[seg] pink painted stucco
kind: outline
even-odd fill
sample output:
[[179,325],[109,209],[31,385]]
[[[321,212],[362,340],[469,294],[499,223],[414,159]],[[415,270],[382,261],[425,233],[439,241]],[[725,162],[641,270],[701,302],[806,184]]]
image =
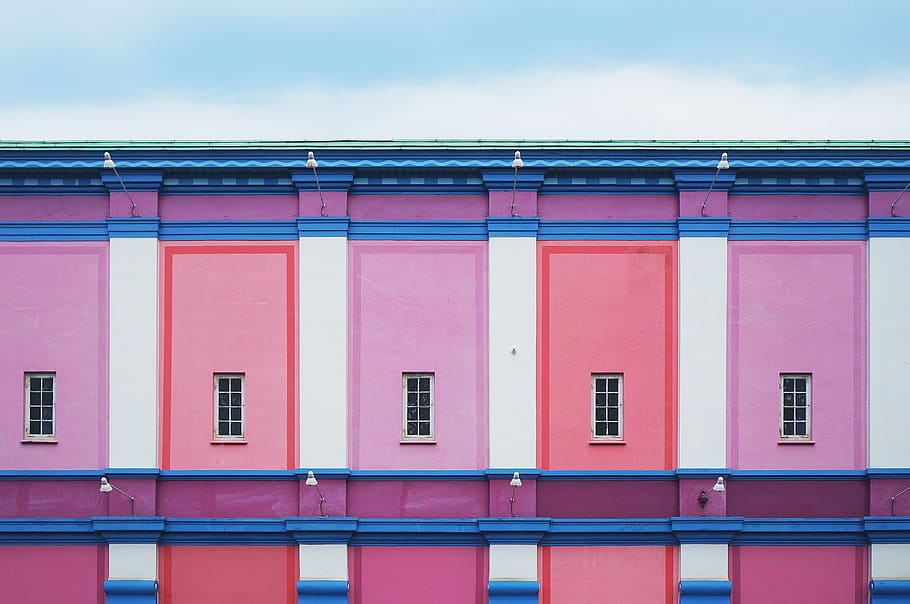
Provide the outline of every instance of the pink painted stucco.
[[867,203],[865,195],[730,195],[728,201],[730,217],[735,220],[865,220],[867,213]]
[[868,600],[868,552],[864,546],[744,546],[730,548],[730,575],[733,583],[732,604],[787,604],[809,602],[832,604],[865,604]]
[[[348,192],[346,191],[322,191],[321,194],[317,191],[298,191],[298,215],[304,217],[317,217],[321,216],[342,217],[348,215]],[[321,206],[325,202],[325,209]]]
[[369,481],[355,480],[348,483],[348,515],[362,517],[425,518],[472,518],[489,516],[487,483],[483,481],[471,481],[417,480],[411,481],[389,480]]
[[290,195],[160,195],[159,200],[159,215],[162,220],[294,220],[297,214],[298,197],[295,193]]
[[[89,480],[36,480],[32,479],[12,480],[0,480],[0,517],[9,518],[72,518],[110,515],[111,498],[100,493],[98,480],[94,478]],[[154,512],[154,499],[151,499],[152,509],[150,513]]]
[[603,602],[614,602],[626,604],[673,604],[676,600],[676,557],[675,548],[668,546],[561,546],[540,548],[540,560],[542,583],[540,604],[599,604]]
[[[0,248],[0,402],[0,469],[80,469],[101,468],[107,465],[108,353],[108,245],[100,242],[68,242],[64,243],[4,243]],[[24,376],[25,372],[56,372],[55,412],[56,416],[56,444],[22,442],[25,432],[25,395]]]
[[541,219],[546,220],[675,220],[677,216],[678,200],[677,195],[645,194],[587,194],[583,195],[561,194],[547,194],[538,196],[538,205]]
[[[272,469],[293,467],[295,458],[296,290],[295,245],[263,243],[216,245],[166,244],[162,245],[163,291],[162,469]],[[245,373],[245,445],[230,441],[214,443],[214,418],[213,375],[217,373]]]
[[[539,410],[538,433],[539,462],[542,469],[670,469],[675,467],[676,349],[676,242],[549,242],[539,244],[538,403]],[[592,438],[591,379],[592,373],[618,373],[623,375],[623,442],[596,441]]]
[[23,546],[14,545],[0,547],[0,601],[12,604],[103,604],[104,596],[102,587],[104,574],[106,570],[106,547],[87,545],[60,545]]
[[[112,191],[109,197],[109,204],[108,215],[111,217],[116,217],[120,218],[125,217],[135,216],[147,218],[153,218],[158,216],[158,191],[140,191],[132,192],[128,197],[124,192]],[[130,201],[130,197],[136,205],[135,212],[133,209]]]
[[109,203],[109,195],[46,195],[44,196],[0,196],[0,221],[102,221],[106,219]]
[[729,215],[728,206],[728,193],[724,190],[715,190],[706,196],[707,191],[698,191],[684,190],[679,192],[679,217],[699,217],[703,216],[712,217],[726,217]]
[[512,216],[527,217],[533,217],[538,216],[538,197],[537,192],[532,190],[518,191],[514,193],[514,208],[513,205],[513,191],[506,191],[495,190],[488,193],[488,215],[491,217],[508,217]]
[[[860,469],[866,466],[866,260],[864,242],[736,242],[730,242],[728,336],[728,457],[731,468],[762,469]],[[780,373],[811,373],[811,444],[779,444]]]
[[482,220],[486,217],[487,195],[425,194],[387,195],[349,195],[348,204],[351,219],[359,220]]
[[454,546],[382,546],[378,547],[350,547],[348,551],[350,580],[349,604],[423,604],[431,600],[434,604],[482,604],[487,601],[487,550],[482,547]]
[[[487,257],[486,242],[351,242],[350,322],[349,463],[353,469],[480,469],[486,467],[488,454],[487,373]],[[419,443],[402,444],[402,372],[435,372],[435,444]]]
[[[294,516],[298,514],[298,487],[296,481],[199,481],[167,480],[159,483],[157,495],[158,506],[157,514],[161,516],[174,517],[195,517],[218,518],[239,517],[258,518]],[[318,503],[316,512],[307,515],[318,515]]]

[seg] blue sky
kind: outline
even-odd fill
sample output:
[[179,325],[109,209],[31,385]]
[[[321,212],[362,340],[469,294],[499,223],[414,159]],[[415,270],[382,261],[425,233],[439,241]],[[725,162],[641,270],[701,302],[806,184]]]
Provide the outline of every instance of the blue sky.
[[0,98],[0,138],[267,138],[271,139],[492,137],[601,138],[910,138],[910,3],[903,0],[751,1],[498,1],[424,2],[343,0],[249,1],[172,0],[89,3],[59,0],[5,5],[0,67],[5,81]]

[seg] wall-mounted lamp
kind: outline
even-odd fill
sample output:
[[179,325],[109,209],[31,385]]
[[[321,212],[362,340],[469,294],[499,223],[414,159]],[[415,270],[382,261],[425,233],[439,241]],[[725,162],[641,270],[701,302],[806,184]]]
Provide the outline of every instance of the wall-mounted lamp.
[[895,210],[897,204],[901,198],[910,188],[910,180],[907,184],[891,205],[890,208],[890,212],[892,217],[897,217]]
[[512,162],[512,167],[514,171],[513,182],[513,187],[510,212],[512,217],[519,217],[520,215],[516,207],[517,174],[519,168],[523,168],[524,166],[520,151],[515,151],[514,158]]
[[308,471],[306,480],[305,482],[306,486],[315,487],[316,491],[319,496],[319,502],[320,514],[322,517],[326,517],[324,510],[324,506],[325,498],[319,489],[318,482],[315,476],[313,471]]
[[894,516],[894,504],[897,499],[910,491],[910,487],[907,487],[895,495],[890,498],[890,510],[891,516]]
[[135,516],[134,507],[135,498],[109,482],[105,476],[102,476],[100,480],[100,493],[108,493],[115,491],[129,499],[130,505],[131,516]]
[[509,484],[512,488],[510,499],[510,512],[512,517],[516,516],[514,509],[515,497],[516,492],[517,488],[521,487],[522,483],[519,472],[515,471]]
[[[722,493],[726,491],[724,478],[719,476],[710,491]],[[703,490],[698,494],[697,500],[703,510],[704,509],[709,500],[710,494],[707,490]]]
[[113,170],[129,200],[131,205],[130,216],[133,217],[139,217],[137,207],[123,181],[109,152],[104,152],[103,168]]
[[308,153],[306,164],[306,168],[312,169],[314,175],[321,204],[320,214],[324,217],[327,217],[326,206],[321,189],[317,171],[318,163],[314,156],[314,152],[310,151]]
[[716,183],[717,178],[721,170],[729,169],[729,163],[727,157],[727,152],[723,152],[717,164],[716,171],[712,180],[705,198],[701,206],[701,216],[706,218],[706,205],[710,195]]

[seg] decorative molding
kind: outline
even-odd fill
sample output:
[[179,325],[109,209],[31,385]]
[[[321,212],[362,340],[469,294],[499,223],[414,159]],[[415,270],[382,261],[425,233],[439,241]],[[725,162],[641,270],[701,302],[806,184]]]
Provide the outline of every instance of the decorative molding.
[[296,219],[298,232],[298,237],[347,237],[349,232],[350,224],[350,219],[347,217],[299,217]]
[[[713,181],[713,192],[729,192],[736,179],[736,170],[732,168],[718,171],[715,167],[710,169],[681,169],[674,171],[674,178],[677,190],[682,191],[708,191]],[[719,154],[714,162],[721,158]]]
[[101,222],[27,221],[29,222],[0,222],[0,241],[103,241],[109,238],[107,223]]
[[[162,185],[164,180],[164,172],[160,169],[126,169],[118,165],[118,171],[129,193],[140,192],[158,192]],[[112,169],[102,169],[100,173],[101,181],[108,191],[114,193],[123,191],[123,187]]]
[[160,221],[158,218],[147,218],[132,217],[128,218],[107,218],[106,221],[108,233],[110,238],[153,238],[158,237]]
[[481,241],[487,239],[487,229],[485,221],[461,220],[418,221],[414,220],[351,220],[348,236],[350,240],[387,240],[412,241],[429,240],[433,241],[452,240],[466,240]]
[[793,221],[758,220],[741,220],[731,222],[729,234],[729,240],[805,241],[820,240],[829,241],[836,240],[866,240],[868,231],[866,221],[861,220]]
[[[537,191],[544,182],[546,169],[526,167],[516,170],[510,167],[492,167],[481,170],[482,182],[488,191],[511,191],[515,188],[520,191]],[[511,159],[507,157],[497,162],[497,166],[509,165]]]
[[727,237],[730,231],[731,219],[723,217],[681,217],[677,219],[678,231],[680,237]]
[[535,217],[490,217],[486,219],[486,224],[489,237],[537,237],[540,223],[540,219]]
[[[894,217],[879,218],[871,217],[867,220],[868,224],[868,231],[869,237],[910,237],[910,218]],[[908,202],[910,202],[910,196],[908,196]]]
[[587,481],[614,480],[634,481],[641,480],[651,480],[670,481],[676,479],[676,471],[672,470],[542,470],[540,474],[540,480],[583,480]]
[[[351,188],[354,181],[354,169],[347,168],[317,167],[319,187],[323,191],[347,191]],[[291,169],[290,174],[290,180],[297,191],[306,191],[317,192],[316,179],[312,169],[307,169]],[[324,165],[323,161],[320,157],[320,163]]]
[[676,240],[678,236],[678,229],[676,220],[546,220],[540,222],[538,239],[542,241],[553,240]]

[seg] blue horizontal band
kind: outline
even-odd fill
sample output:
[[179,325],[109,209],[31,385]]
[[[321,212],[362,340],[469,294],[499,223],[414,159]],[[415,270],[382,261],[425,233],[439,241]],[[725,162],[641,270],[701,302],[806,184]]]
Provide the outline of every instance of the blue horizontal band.
[[730,222],[729,240],[745,240],[800,241],[825,240],[867,240],[868,230],[866,221],[859,220],[853,221],[830,220],[826,221],[802,221],[744,220]]
[[[679,596],[729,596],[732,591],[732,582],[720,580],[699,580],[697,581],[680,581],[679,586]],[[695,602],[692,600],[687,600],[687,602]]]
[[157,581],[153,580],[106,580],[103,585],[104,593],[108,596],[130,596],[153,595],[157,593],[158,587]]
[[299,580],[297,583],[297,593],[301,596],[334,596],[332,597],[342,596],[346,597],[349,590],[349,582],[342,580]]
[[870,591],[873,595],[904,596],[908,599],[897,600],[880,600],[883,602],[893,602],[896,604],[900,602],[905,602],[910,600],[910,580],[876,580],[870,581]]
[[673,220],[545,220],[540,223],[538,239],[544,241],[575,240],[674,240],[678,238],[677,222]]
[[497,597],[517,596],[522,597],[538,595],[540,589],[538,581],[490,581],[488,584],[488,592],[491,597]]
[[435,240],[469,240],[478,241],[487,239],[487,229],[485,221],[461,220],[450,220],[428,221],[406,220],[397,221],[385,220],[351,220],[348,236],[350,240],[395,240],[404,241]]

